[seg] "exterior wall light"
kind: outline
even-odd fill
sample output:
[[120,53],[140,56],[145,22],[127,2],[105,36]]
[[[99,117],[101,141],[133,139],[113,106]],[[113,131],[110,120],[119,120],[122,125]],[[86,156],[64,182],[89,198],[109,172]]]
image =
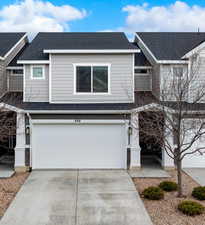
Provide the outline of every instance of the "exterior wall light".
[[26,135],[29,135],[30,133],[30,127],[28,126],[26,126]]
[[128,134],[131,135],[132,135],[132,127],[130,125],[128,129]]

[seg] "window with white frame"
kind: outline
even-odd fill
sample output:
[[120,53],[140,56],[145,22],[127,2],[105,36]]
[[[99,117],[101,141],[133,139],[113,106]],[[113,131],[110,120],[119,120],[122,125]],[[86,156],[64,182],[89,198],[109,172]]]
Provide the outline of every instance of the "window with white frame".
[[108,93],[109,91],[109,66],[107,65],[76,65],[75,70],[75,78],[76,88],[75,92],[78,93]]
[[31,69],[31,75],[32,79],[44,79],[44,66],[32,66]]
[[182,66],[174,66],[172,69],[174,77],[181,78],[183,77],[184,69]]

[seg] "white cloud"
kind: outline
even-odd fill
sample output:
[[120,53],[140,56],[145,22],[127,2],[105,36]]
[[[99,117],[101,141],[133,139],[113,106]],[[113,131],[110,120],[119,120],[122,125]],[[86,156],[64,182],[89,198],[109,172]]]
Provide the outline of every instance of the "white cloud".
[[83,19],[87,14],[86,10],[81,10],[76,8],[69,5],[56,6],[49,2],[45,2],[41,0],[25,0],[3,7],[0,11],[0,31],[25,31],[33,35],[35,33],[42,31],[46,32],[55,31],[59,31],[69,30],[69,22],[74,20]]
[[197,31],[198,28],[200,28],[200,31],[205,31],[205,8],[198,6],[199,5],[190,6],[186,3],[181,1],[176,1],[175,3],[167,6],[154,6],[150,7],[146,2],[142,5],[129,5],[125,6],[122,10],[128,13],[126,20],[126,25],[117,30],[123,30],[128,33],[131,33],[137,31]]

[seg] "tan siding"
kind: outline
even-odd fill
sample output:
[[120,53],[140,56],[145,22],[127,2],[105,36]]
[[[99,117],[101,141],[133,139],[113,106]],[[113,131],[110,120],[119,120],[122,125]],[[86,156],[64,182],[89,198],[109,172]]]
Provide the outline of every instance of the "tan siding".
[[[196,77],[195,78],[191,83],[190,88],[190,92],[189,96],[190,102],[195,101],[196,97],[198,96],[198,92],[196,91],[200,91],[203,87],[204,89],[205,81],[205,50],[203,50],[200,52],[200,56],[198,62],[195,63],[195,66],[192,67],[195,69],[191,69],[192,71],[192,76]],[[205,97],[202,97],[200,100],[200,102],[205,102]]]
[[12,75],[10,70],[8,70],[7,73],[7,90],[10,91],[23,91],[23,74],[21,75],[15,76],[17,75]]
[[158,99],[160,95],[160,66],[159,64],[155,64],[153,67],[152,74],[152,91],[153,95],[155,95]]
[[135,90],[138,91],[151,91],[152,87],[151,86],[151,74],[147,75],[135,74]]
[[[52,101],[55,102],[104,102],[132,102],[133,100],[133,54],[95,54],[76,55],[78,54],[69,55],[53,54],[51,58],[52,89]],[[93,95],[89,94],[83,95],[74,95],[74,63],[110,63],[111,65],[110,77],[111,95]]]
[[29,65],[25,65],[25,91],[24,95],[25,97],[25,101],[34,102],[48,102],[49,100],[49,69],[48,65],[45,65],[45,79],[39,80],[37,80],[31,79],[31,66]]
[[[171,64],[173,65],[165,64],[161,64],[160,67],[160,89],[161,93],[164,92],[163,95],[164,100],[174,101],[176,100],[174,96],[174,92],[172,92],[171,87],[173,80],[172,80],[173,78],[172,67],[176,66],[180,66],[179,65],[179,64]],[[188,67],[185,63],[184,65],[180,64],[180,65],[184,67],[184,74],[186,74],[186,72],[188,68]]]
[[5,63],[4,61],[0,61],[0,96],[5,92],[7,87],[6,78],[6,70]]

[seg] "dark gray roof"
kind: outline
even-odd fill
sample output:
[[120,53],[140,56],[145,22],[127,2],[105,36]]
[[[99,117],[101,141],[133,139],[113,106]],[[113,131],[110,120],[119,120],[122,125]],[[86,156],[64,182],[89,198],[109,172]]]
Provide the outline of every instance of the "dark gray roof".
[[[151,66],[150,62],[148,60],[145,55],[144,55],[142,51],[139,52],[141,53],[135,53],[135,66]],[[138,48],[139,50],[139,47],[136,43],[132,43]]]
[[0,56],[3,57],[4,57],[7,52],[27,33],[20,32],[22,33],[13,33],[15,32],[10,33],[4,32],[0,32]]
[[0,100],[0,102],[3,102],[21,109],[28,110],[32,110],[36,111],[41,110],[51,110],[49,111],[56,110],[80,110],[78,111],[87,110],[128,110],[132,108],[134,104],[126,103],[117,103],[115,104],[111,103],[107,103],[81,104],[51,104],[48,102],[23,102],[23,94],[20,92],[7,92]]
[[135,53],[135,66],[151,66],[151,64],[150,63],[142,52],[142,51],[139,53]]
[[124,49],[122,50],[131,49],[136,49],[136,46],[129,42],[127,38],[124,33],[120,32],[56,32],[51,32],[47,33],[38,33],[38,34],[31,43],[30,45],[19,59],[20,60],[48,60],[48,54],[44,54],[43,51],[45,49],[55,49],[62,50],[60,49],[73,50],[95,50],[93,49],[101,50],[108,49],[106,50],[113,49]]
[[[48,102],[23,102],[23,94],[20,92],[7,92],[0,100],[0,102],[2,102],[21,109],[26,110],[38,111],[41,110],[48,110],[53,111],[58,110],[65,111],[63,110],[70,111],[77,111],[90,110],[88,111],[96,110],[94,111],[101,110],[129,110],[146,105],[153,103],[161,104],[173,109],[177,109],[178,106],[176,102],[161,102],[151,93],[153,92],[135,92],[135,103],[104,103],[82,104],[51,104]],[[189,111],[189,110],[194,111],[203,110],[205,114],[205,103],[199,103],[195,104],[184,102],[183,105],[184,110]]]
[[[153,54],[156,58],[158,60],[179,60],[187,53],[205,41],[205,33],[203,32],[137,32],[137,34],[142,40]],[[137,42],[137,38],[135,38],[135,42]]]
[[8,67],[22,67],[20,66],[24,67],[23,66],[22,64],[17,64],[17,62],[19,58],[23,53],[25,50],[29,45],[29,43],[26,43],[24,46],[17,54],[12,60],[9,64]]
[[49,111],[56,110],[80,110],[78,111],[85,110],[128,110],[148,104],[152,103],[157,101],[155,97],[153,96],[151,92],[136,92],[135,95],[136,93],[135,103],[104,103],[82,104],[51,104],[48,102],[23,102],[23,94],[20,92],[7,92],[0,100],[0,102],[3,102],[21,109],[28,110],[32,110],[36,111],[41,110],[51,110]]

